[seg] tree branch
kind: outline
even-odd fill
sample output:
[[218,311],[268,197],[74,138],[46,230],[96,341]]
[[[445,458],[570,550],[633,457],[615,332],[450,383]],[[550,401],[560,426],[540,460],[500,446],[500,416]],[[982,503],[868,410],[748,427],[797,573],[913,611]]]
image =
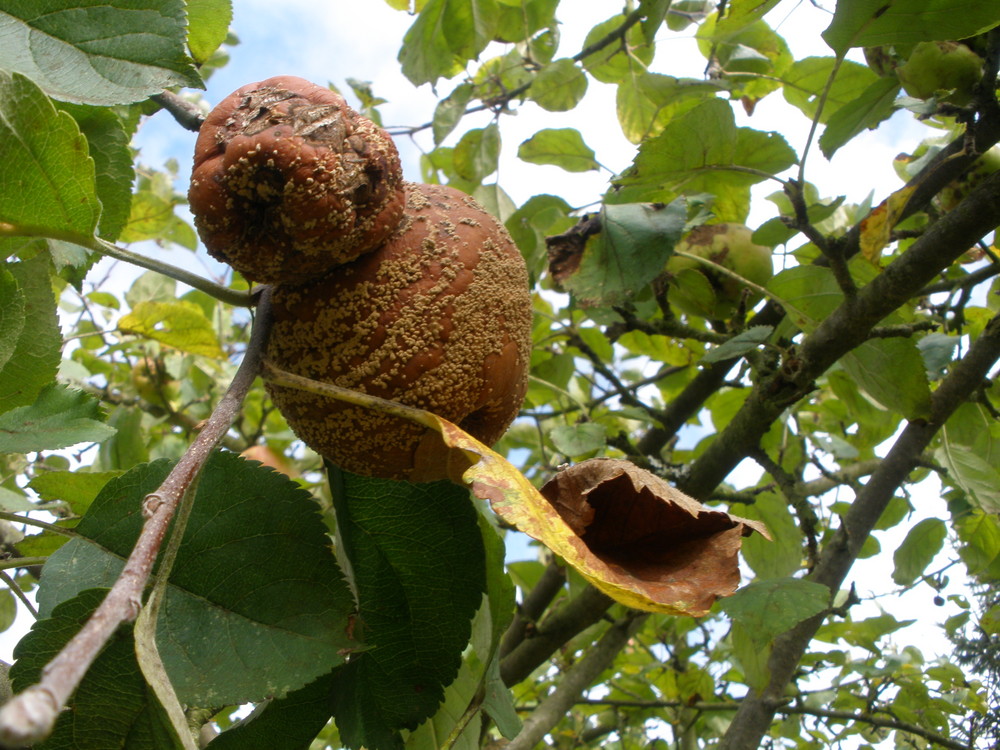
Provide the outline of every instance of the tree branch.
[[546,617],[532,637],[526,638],[501,661],[501,678],[506,685],[514,685],[525,679],[540,665],[571,638],[600,620],[613,602],[611,598],[589,585],[582,592]]
[[144,589],[171,521],[182,497],[196,480],[212,452],[233,421],[258,372],[270,325],[270,288],[263,288],[250,341],[243,360],[229,388],[198,435],[158,489],[144,499],[142,511],[145,519],[140,535],[119,577],[103,601],[80,631],[44,668],[41,681],[16,696],[0,710],[0,742],[16,746],[33,744],[50,734],[57,717],[87,670],[119,625],[133,621],[141,609]]
[[632,612],[629,616],[615,623],[581,659],[562,675],[557,687],[537,708],[524,723],[522,730],[507,746],[507,750],[530,750],[536,747],[547,733],[562,719],[577,700],[582,692],[588,688],[613,661],[631,637],[645,621],[648,615]]
[[[894,719],[878,716],[870,712],[855,712],[844,710],[833,710],[795,705],[778,707],[777,713],[788,715],[803,715],[848,722],[859,722],[882,728],[903,732],[921,737],[950,750],[969,750],[967,745],[915,724]],[[731,702],[713,702],[701,701],[689,704],[681,701],[654,701],[603,699],[582,699],[576,702],[579,705],[606,706],[614,708],[658,709],[665,708],[690,709],[695,711],[710,712],[736,711],[739,707],[739,703]]]
[[205,118],[202,112],[196,105],[171,91],[165,90],[160,94],[154,95],[149,98],[158,104],[171,114],[182,127],[191,131],[198,132]]
[[759,441],[783,410],[809,393],[814,387],[814,381],[845,354],[866,340],[872,328],[926,285],[942,268],[946,267],[983,236],[1000,224],[1000,172],[986,179],[958,206],[931,226],[924,235],[853,298],[834,310],[800,346],[794,359],[789,360],[775,373],[758,384],[729,424],[690,467],[688,472],[679,482],[679,489],[696,498],[707,496]]
[[[950,415],[987,376],[1000,357],[1000,314],[991,320],[964,358],[955,364],[951,372],[932,395],[930,415],[927,419],[910,421],[881,464],[858,494],[844,518],[841,526],[824,547],[818,564],[809,578],[827,586],[834,592],[839,590],[864,543],[899,486],[920,462],[922,453]],[[752,691],[743,701],[720,745],[720,750],[739,750],[758,746],[784,700],[785,688],[792,679],[799,663],[825,616],[821,614],[803,622],[776,638],[768,665],[771,680],[762,692]]]
[[499,652],[502,659],[514,650],[528,635],[530,629],[534,628],[544,612],[562,589],[566,582],[566,568],[554,559],[548,564],[538,582],[526,596],[518,608],[503,638]]

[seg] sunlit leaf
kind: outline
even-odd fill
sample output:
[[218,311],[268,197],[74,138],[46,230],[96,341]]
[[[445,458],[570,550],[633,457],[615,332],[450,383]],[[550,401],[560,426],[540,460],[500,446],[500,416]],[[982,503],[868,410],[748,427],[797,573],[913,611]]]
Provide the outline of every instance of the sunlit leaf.
[[[824,124],[838,111],[845,106],[852,105],[866,89],[879,80],[875,73],[865,66],[851,61],[838,61],[832,57],[809,57],[795,62],[784,75],[783,93],[786,101],[797,107],[810,119],[815,119],[822,100],[823,108],[818,121]],[[833,83],[829,86],[829,79],[835,74]]]
[[129,139],[119,118],[108,109],[94,106],[59,103],[57,107],[73,116],[87,140],[90,155],[94,161],[97,195],[101,204],[101,212],[97,235],[111,241],[116,240],[129,216],[131,200],[131,186],[134,175]]
[[968,494],[975,505],[987,512],[994,513],[1000,512],[1000,469],[994,464],[989,463],[976,453],[969,450],[965,447],[946,440],[936,452],[936,457],[946,468],[951,479]]
[[583,97],[587,89],[588,81],[586,76],[573,60],[564,57],[549,64],[539,71],[529,91],[530,98],[547,111],[567,111],[573,109]]
[[518,157],[527,162],[538,164],[554,165],[571,172],[581,172],[599,169],[593,150],[587,146],[578,130],[571,128],[542,129],[518,147]]
[[616,15],[592,28],[583,42],[583,48],[587,49],[610,36],[612,42],[582,59],[582,64],[596,80],[606,83],[617,83],[633,73],[637,74],[649,65],[654,55],[654,45],[646,40],[639,26],[634,25],[621,35],[620,30],[626,18],[624,15]]
[[487,176],[496,171],[501,146],[499,130],[494,123],[482,129],[474,129],[465,133],[455,148],[453,158],[453,165],[456,173],[461,177],[473,183],[479,183]]
[[675,195],[709,193],[718,197],[713,211],[721,221],[744,221],[749,208],[749,188],[770,174],[776,174],[793,165],[797,157],[780,134],[736,127],[731,105],[715,97],[677,117],[656,136],[643,141],[633,165],[616,181],[622,189],[616,202],[627,202],[646,191],[655,191],[661,195],[665,189]]
[[131,311],[120,319],[119,326],[121,331],[147,337],[180,350],[209,357],[219,358],[223,356],[218,340],[218,336],[211,322],[205,315],[201,307],[191,302],[178,300],[170,302],[140,302],[133,307]]
[[[0,172],[0,235],[43,234],[90,236],[96,227],[101,208],[96,192],[94,162],[89,158],[86,140],[71,115],[57,111],[51,102],[34,83],[21,75],[0,70],[0,162],[5,166]],[[0,37],[3,37],[2,14],[0,12]]]
[[60,358],[61,339],[47,261],[43,254],[28,261],[0,266],[4,289],[11,293],[10,299],[0,302],[5,327],[10,326],[0,337],[0,413],[15,407],[31,404],[44,386],[54,382]]
[[883,250],[890,242],[892,229],[896,226],[911,196],[915,190],[916,186],[907,186],[893,193],[878,206],[862,221],[860,243],[863,256],[873,263],[877,263]]
[[188,27],[188,47],[196,63],[205,63],[226,39],[233,14],[231,0],[186,0]]

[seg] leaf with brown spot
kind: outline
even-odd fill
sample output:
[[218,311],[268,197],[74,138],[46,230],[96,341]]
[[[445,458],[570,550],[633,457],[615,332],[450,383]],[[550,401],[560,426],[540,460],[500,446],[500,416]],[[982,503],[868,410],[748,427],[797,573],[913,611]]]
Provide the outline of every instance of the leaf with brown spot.
[[298,388],[405,418],[429,428],[420,448],[421,482],[445,478],[470,486],[474,495],[488,501],[499,517],[545,545],[613,599],[636,609],[679,615],[701,616],[707,613],[715,599],[732,594],[739,584],[738,555],[742,538],[756,531],[770,539],[765,525],[704,506],[654,475],[622,460],[590,459],[560,473],[539,492],[510,462],[451,423],[431,413],[281,371],[265,362],[264,377],[276,384]]
[[706,615],[715,599],[732,594],[739,584],[738,555],[742,538],[756,531],[769,538],[765,525],[706,507],[654,475],[626,461],[614,459],[590,459],[559,473],[542,488],[541,494],[581,540],[587,551],[575,564],[596,586],[615,598],[638,608],[695,616]]

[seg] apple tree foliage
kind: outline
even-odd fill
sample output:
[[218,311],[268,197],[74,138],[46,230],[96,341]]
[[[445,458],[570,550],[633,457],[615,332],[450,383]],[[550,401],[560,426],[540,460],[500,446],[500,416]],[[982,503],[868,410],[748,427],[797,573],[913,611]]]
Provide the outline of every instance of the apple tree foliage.
[[[531,381],[522,416],[497,447],[537,487],[587,458],[624,458],[715,509],[763,524],[770,534],[742,540],[743,586],[699,617],[637,611],[609,597],[543,545],[531,546],[530,559],[505,559],[503,537],[515,534],[460,484],[413,485],[348,476],[301,447],[257,382],[201,474],[154,620],[156,648],[172,691],[163,692],[144,626],[124,624],[100,651],[40,748],[366,748],[583,747],[987,748],[1000,741],[1000,386],[1000,255],[993,232],[1000,223],[1000,7],[963,0],[650,0],[580,4],[550,0],[387,0],[413,19],[399,46],[399,69],[427,101],[427,119],[382,124],[422,148],[418,178],[471,192],[506,224],[526,260],[537,295]],[[130,143],[144,119],[166,119],[188,137],[210,105],[198,92],[235,46],[229,0],[0,0],[0,508],[2,512],[0,626],[33,617],[5,681],[17,693],[32,684],[112,587],[140,532],[142,499],[155,492],[218,405],[248,344],[254,298],[238,275],[211,279],[187,270],[199,249],[174,163],[150,164]],[[845,146],[873,131],[919,133],[898,146],[898,189],[853,203],[811,178],[816,163],[842,160]],[[573,173],[607,170],[605,187],[580,206],[545,188],[515,202],[498,166],[512,160]],[[702,226],[719,231],[749,224],[754,245],[770,249],[774,275],[748,270],[739,248],[667,268],[681,237]],[[547,126],[545,113],[571,113],[599,87],[615,91],[606,122],[636,146],[630,160],[608,164],[584,128]],[[643,519],[618,518],[623,558],[649,566],[699,540],[680,534],[665,548],[640,545]],[[825,14],[809,56],[793,56],[779,23],[788,13]],[[380,120],[378,91],[332,52],[330,67],[360,110]],[[783,99],[805,138],[755,127],[753,111],[765,100]],[[678,75],[670,42],[694,37],[704,76]],[[98,260],[109,256],[146,270],[123,292]],[[594,14],[592,29],[575,48],[560,40],[561,20]],[[533,119],[534,133],[515,145],[505,137],[514,114]],[[923,643],[928,631],[949,637],[954,651]],[[345,24],[366,12],[344,4]],[[848,164],[864,185],[866,164]]]

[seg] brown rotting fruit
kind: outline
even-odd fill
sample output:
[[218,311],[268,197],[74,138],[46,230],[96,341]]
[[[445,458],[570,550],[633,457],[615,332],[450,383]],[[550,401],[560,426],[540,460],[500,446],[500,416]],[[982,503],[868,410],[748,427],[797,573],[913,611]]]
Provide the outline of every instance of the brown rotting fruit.
[[382,244],[402,219],[404,196],[399,156],[388,133],[350,108],[339,94],[294,76],[279,76],[241,87],[221,102],[207,117],[197,139],[189,199],[199,233],[211,256],[228,263],[253,281],[265,283],[303,283]]
[[[274,322],[266,355],[274,365],[302,376],[425,409],[454,422],[485,444],[496,442],[516,416],[526,390],[531,338],[531,303],[524,260],[501,224],[464,193],[445,186],[406,184],[406,209],[402,223],[384,244],[307,285],[277,285],[273,301]],[[416,481],[442,478],[439,467],[420,459],[439,439],[412,422],[300,390],[268,384],[268,391],[296,434],[308,445],[344,469],[361,474]]]

